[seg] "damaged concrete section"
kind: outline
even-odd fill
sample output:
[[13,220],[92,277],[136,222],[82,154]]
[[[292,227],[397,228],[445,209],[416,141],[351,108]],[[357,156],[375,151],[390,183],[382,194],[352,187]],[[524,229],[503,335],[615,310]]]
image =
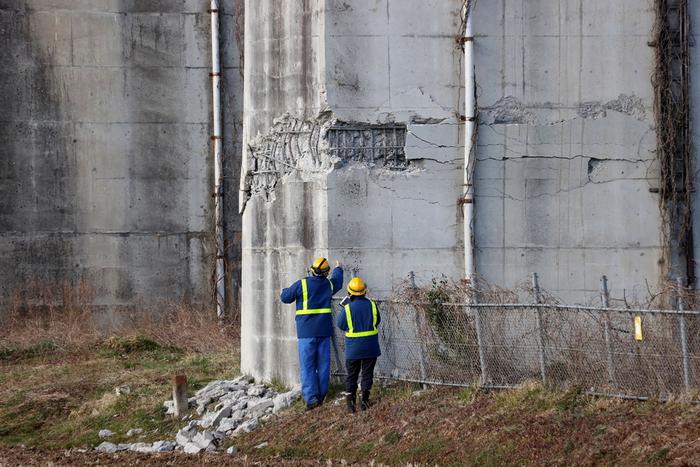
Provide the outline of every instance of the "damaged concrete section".
[[485,124],[527,124],[536,122],[535,115],[527,109],[525,105],[516,98],[512,96],[505,96],[490,106],[481,108],[481,121]]
[[404,169],[407,165],[405,149],[406,141],[406,124],[373,125],[367,124],[337,123],[327,132],[328,150],[332,156],[344,161],[355,161],[367,163],[373,166],[381,166],[393,169]]
[[369,166],[400,170],[407,168],[406,151],[406,124],[371,124],[351,122],[337,122],[327,111],[314,120],[302,120],[286,114],[276,120],[268,133],[257,138],[249,144],[251,158],[249,192],[251,196],[260,194],[270,201],[279,181],[287,175],[294,172],[304,179],[328,173],[337,165],[341,166],[345,163],[361,163]]
[[646,110],[643,102],[641,98],[634,95],[620,94],[616,99],[605,102],[594,101],[584,102],[580,103],[578,115],[584,118],[599,119],[607,116],[607,111],[613,111],[622,113],[636,118],[641,121],[646,120]]
[[250,195],[262,194],[268,197],[274,190],[279,180],[286,175],[294,171],[298,171],[303,175],[312,175],[326,172],[332,168],[332,162],[323,148],[325,137],[331,122],[327,115],[322,115],[316,121],[302,120],[286,114],[275,120],[273,126],[267,134],[258,138],[249,144],[252,159],[250,175]]

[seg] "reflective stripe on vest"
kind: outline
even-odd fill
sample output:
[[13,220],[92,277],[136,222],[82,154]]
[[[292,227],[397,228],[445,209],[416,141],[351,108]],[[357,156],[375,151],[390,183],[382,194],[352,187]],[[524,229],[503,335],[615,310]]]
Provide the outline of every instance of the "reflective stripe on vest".
[[[332,308],[308,309],[308,291],[307,282],[306,278],[301,280],[303,299],[303,306],[301,310],[297,310],[296,313],[298,315],[321,314],[328,313],[332,313]],[[331,284],[331,292],[333,289],[332,282]]]
[[345,335],[352,338],[357,337],[364,337],[376,335],[378,334],[377,325],[377,311],[376,304],[370,300],[372,305],[373,325],[372,324],[373,329],[369,331],[355,332],[353,327],[351,311],[350,304],[345,305],[344,309],[345,309],[346,318],[348,326],[348,330]]

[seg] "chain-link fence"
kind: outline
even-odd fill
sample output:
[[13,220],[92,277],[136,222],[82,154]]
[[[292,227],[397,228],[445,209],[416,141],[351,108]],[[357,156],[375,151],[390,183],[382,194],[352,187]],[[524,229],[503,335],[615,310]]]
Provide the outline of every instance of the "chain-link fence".
[[[377,364],[377,374],[388,378],[433,384],[460,385],[478,385],[488,388],[506,388],[534,379],[559,387],[577,386],[588,392],[626,397],[666,399],[681,395],[695,397],[700,387],[700,311],[655,310],[528,303],[411,303],[381,300],[378,304],[381,313],[380,338],[382,354]],[[343,375],[343,334],[338,330],[334,340],[334,372]]]

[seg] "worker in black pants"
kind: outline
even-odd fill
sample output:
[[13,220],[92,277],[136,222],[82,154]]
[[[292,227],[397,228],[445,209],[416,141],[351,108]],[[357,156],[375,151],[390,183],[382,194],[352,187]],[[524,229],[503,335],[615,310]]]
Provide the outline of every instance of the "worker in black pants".
[[355,277],[349,283],[347,289],[350,296],[349,303],[345,304],[344,311],[338,314],[337,323],[338,327],[345,332],[345,349],[347,376],[346,381],[346,400],[348,413],[354,413],[356,409],[356,398],[358,378],[360,378],[361,396],[361,410],[368,410],[370,391],[373,384],[373,374],[376,361],[381,354],[379,344],[377,327],[380,322],[380,316],[376,303],[366,298],[366,285],[361,278]]

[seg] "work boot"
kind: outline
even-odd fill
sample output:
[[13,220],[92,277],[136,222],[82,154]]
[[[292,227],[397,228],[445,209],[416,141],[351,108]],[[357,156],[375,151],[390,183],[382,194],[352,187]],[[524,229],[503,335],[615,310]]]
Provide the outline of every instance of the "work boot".
[[307,412],[312,410],[316,408],[320,405],[318,400],[317,399],[313,399],[313,400],[308,402],[306,406],[306,410]]
[[370,394],[370,390],[364,390],[362,391],[361,400],[361,410],[364,411],[369,409],[370,405],[369,398]]
[[350,394],[346,394],[347,413],[355,413],[356,411],[356,394],[352,394],[348,393]]

